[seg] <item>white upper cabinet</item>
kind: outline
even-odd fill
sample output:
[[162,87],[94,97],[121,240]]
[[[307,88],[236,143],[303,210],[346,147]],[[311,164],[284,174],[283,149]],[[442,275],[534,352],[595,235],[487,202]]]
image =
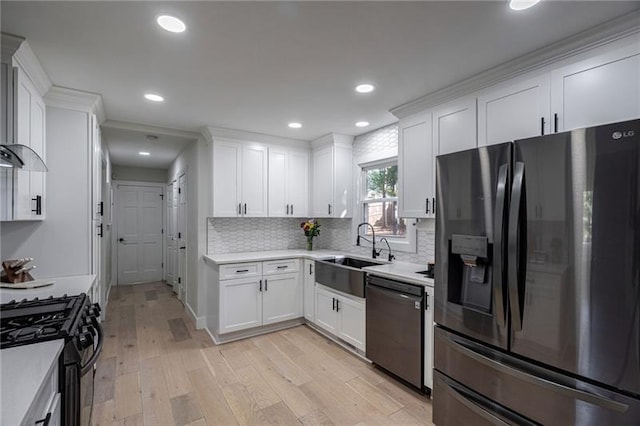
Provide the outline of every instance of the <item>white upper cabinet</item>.
[[269,217],[301,217],[308,215],[309,171],[309,157],[308,152],[304,151],[289,150],[281,147],[269,147],[269,176],[268,183]]
[[311,190],[312,196],[311,215],[315,217],[328,217],[347,218],[352,216],[352,184],[351,180],[352,172],[352,137],[334,134],[330,134],[312,143],[315,147],[312,153],[312,181]]
[[267,147],[259,144],[245,144],[237,142],[215,141],[213,148],[213,217],[267,217],[267,171],[268,167],[267,154]]
[[471,97],[458,100],[440,106],[433,110],[433,142],[437,149],[437,155],[440,155],[469,149],[477,146],[476,128],[476,97]]
[[626,47],[557,69],[551,73],[551,105],[556,123],[553,131],[563,131],[632,119],[640,117],[640,47],[637,43]]
[[400,120],[398,130],[399,141],[398,160],[399,182],[399,217],[422,218],[432,217],[435,212],[433,207],[435,199],[435,168],[432,130],[431,111],[413,115]]
[[547,134],[550,130],[550,99],[549,78],[548,73],[535,78],[516,83],[510,83],[488,89],[480,93],[478,97],[478,146],[490,145]]

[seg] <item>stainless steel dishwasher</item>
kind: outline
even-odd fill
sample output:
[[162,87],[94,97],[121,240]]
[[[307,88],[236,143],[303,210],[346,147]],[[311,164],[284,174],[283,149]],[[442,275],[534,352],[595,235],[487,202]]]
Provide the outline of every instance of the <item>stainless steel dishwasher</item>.
[[423,384],[423,364],[424,290],[422,286],[413,285],[376,276],[368,275],[366,287],[366,357],[374,363],[422,390]]

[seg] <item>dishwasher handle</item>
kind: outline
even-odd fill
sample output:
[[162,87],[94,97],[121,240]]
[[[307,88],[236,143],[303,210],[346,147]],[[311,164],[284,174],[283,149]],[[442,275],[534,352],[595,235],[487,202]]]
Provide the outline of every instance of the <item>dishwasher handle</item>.
[[367,283],[366,287],[368,298],[370,293],[372,297],[376,297],[374,293],[378,293],[381,297],[389,299],[394,299],[401,303],[412,303],[416,309],[422,309],[422,305],[424,298],[422,295],[418,296],[413,294],[409,294],[386,288],[379,286],[374,285]]
[[424,293],[424,287],[394,280],[384,278],[373,275],[367,275],[367,285],[374,285],[374,286],[393,291],[403,293],[421,298]]

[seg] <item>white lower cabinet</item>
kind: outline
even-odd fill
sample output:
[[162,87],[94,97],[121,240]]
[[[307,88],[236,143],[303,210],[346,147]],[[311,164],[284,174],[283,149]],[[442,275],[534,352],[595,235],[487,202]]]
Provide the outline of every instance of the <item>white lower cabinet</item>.
[[364,299],[340,293],[318,284],[316,287],[316,301],[315,306],[316,324],[328,332],[336,336],[360,350],[365,351],[365,339],[366,303]]
[[425,304],[424,339],[424,386],[430,389],[433,389],[433,375],[434,341],[434,288],[426,286],[425,289],[425,293],[426,300]]
[[[259,262],[224,265],[220,268],[218,287],[219,291],[219,333],[223,334],[294,319],[302,316],[302,286],[297,259],[288,259],[280,261]],[[249,275],[239,279],[244,274]]]
[[306,320],[315,323],[316,319],[315,310],[315,294],[316,296],[315,287],[315,261],[306,259],[304,261],[302,273],[303,273],[303,280],[304,316]]

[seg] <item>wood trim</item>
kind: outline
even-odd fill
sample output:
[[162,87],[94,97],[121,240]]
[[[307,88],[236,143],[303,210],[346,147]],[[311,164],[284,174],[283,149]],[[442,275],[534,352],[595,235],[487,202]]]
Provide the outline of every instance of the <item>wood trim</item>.
[[592,49],[597,48],[632,35],[640,33],[640,11],[635,11],[564,39],[489,69],[476,75],[388,110],[397,117],[402,118],[420,112],[432,107],[467,95],[502,82],[542,68]]
[[44,97],[45,103],[48,106],[79,111],[89,113],[96,114],[99,123],[104,122],[105,118],[104,108],[102,98],[100,94],[56,86],[52,86]]
[[272,144],[293,146],[300,147],[300,146],[307,147],[309,146],[309,142],[304,140],[288,138],[253,132],[234,129],[208,126],[203,128],[201,132],[207,142],[212,142],[219,139],[248,142],[255,142],[263,144]]
[[105,128],[109,128],[134,131],[144,133],[149,133],[158,134],[175,137],[180,137],[191,140],[196,140],[202,137],[200,133],[163,127],[143,124],[112,120],[106,120],[101,126]]
[[12,58],[15,53],[19,48],[20,46],[25,40],[24,38],[16,35],[5,33],[0,33],[1,55],[1,61],[7,63],[11,64]]

